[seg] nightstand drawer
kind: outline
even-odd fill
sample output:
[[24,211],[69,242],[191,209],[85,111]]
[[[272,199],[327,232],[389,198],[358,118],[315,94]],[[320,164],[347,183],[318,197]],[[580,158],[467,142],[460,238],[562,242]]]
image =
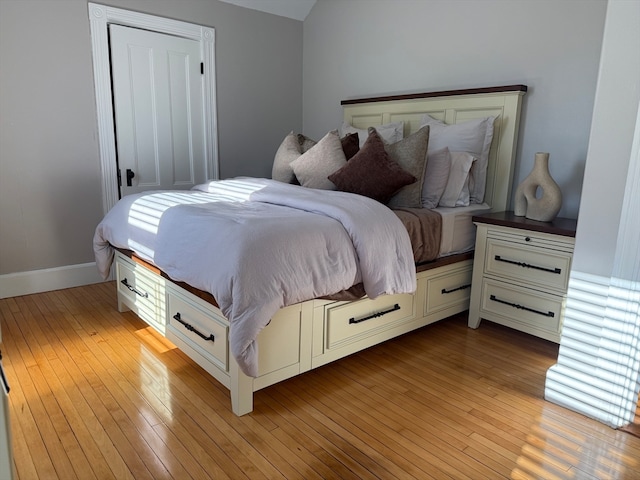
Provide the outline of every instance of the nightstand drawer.
[[225,371],[228,370],[227,340],[228,330],[228,322],[221,314],[218,319],[212,309],[205,311],[172,290],[168,291],[168,317],[167,338],[171,339],[176,336],[209,361]]
[[501,282],[485,279],[482,286],[482,294],[480,312],[481,317],[486,314],[489,319],[553,341],[559,341],[559,337],[564,300],[562,296],[551,295],[540,291],[520,287]]
[[525,245],[489,238],[487,241],[484,273],[509,278],[519,282],[524,282],[544,288],[552,288],[563,292],[567,290],[571,261],[571,253],[545,248],[536,247],[531,245]]
[[325,316],[326,325],[326,348],[331,349],[375,334],[415,318],[414,295],[406,294],[383,295],[374,300],[350,302],[327,308]]

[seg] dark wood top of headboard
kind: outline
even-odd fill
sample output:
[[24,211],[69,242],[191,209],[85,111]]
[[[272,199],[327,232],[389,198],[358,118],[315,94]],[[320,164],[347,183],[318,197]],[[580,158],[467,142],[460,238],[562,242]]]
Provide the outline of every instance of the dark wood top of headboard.
[[401,100],[407,100],[423,98],[451,96],[494,93],[499,93],[513,91],[517,91],[526,92],[528,87],[525,85],[510,85],[508,86],[487,87],[479,88],[429,92],[397,95],[374,97],[356,99],[342,100],[340,105],[344,105]]

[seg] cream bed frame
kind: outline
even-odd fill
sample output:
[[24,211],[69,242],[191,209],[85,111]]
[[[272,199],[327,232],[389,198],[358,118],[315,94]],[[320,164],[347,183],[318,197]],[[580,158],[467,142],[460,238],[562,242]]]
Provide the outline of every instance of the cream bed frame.
[[[131,310],[157,330],[230,390],[232,410],[237,416],[253,411],[253,393],[268,386],[468,309],[472,269],[472,254],[449,257],[418,268],[418,290],[413,294],[382,296],[373,301],[366,298],[350,302],[315,299],[281,309],[258,337],[259,353],[259,377],[251,378],[242,373],[234,359],[229,353],[228,340],[229,323],[216,306],[184,286],[170,281],[155,268],[121,252],[116,252],[116,268],[119,311]],[[395,96],[343,101],[345,121],[359,128],[363,128],[401,120],[405,122],[405,136],[417,130],[420,119],[425,112],[448,123],[457,123],[480,117],[496,116],[487,180],[485,201],[496,211],[506,210],[510,196],[522,98],[526,91],[525,85]]]

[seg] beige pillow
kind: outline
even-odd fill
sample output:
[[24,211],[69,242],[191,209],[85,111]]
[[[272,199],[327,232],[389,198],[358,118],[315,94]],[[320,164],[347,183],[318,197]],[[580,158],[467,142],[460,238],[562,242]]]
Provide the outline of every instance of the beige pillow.
[[342,167],[347,163],[340,138],[337,130],[333,130],[325,135],[319,142],[291,163],[291,167],[300,184],[305,187],[312,188],[330,190],[336,190],[336,186],[327,177]]
[[402,207],[417,208],[422,208],[422,203],[421,198],[423,181],[427,162],[427,154],[430,126],[424,126],[415,133],[404,139],[392,144],[386,144],[385,148],[390,157],[394,160],[407,172],[418,180],[403,187],[391,197],[388,206],[392,208]]
[[272,170],[272,179],[287,183],[299,184],[295,176],[290,164],[315,145],[315,141],[301,134],[292,132],[287,135],[279,147],[275,155]]
[[272,169],[272,179],[287,183],[291,183],[296,180],[293,170],[290,165],[290,163],[302,155],[302,150],[297,135],[292,132],[286,136],[276,152]]

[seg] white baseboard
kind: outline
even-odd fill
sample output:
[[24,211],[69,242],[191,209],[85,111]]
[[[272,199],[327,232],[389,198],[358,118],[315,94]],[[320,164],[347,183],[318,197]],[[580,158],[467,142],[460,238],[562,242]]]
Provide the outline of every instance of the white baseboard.
[[0,298],[6,298],[62,289],[103,282],[96,266],[95,261],[91,263],[81,264],[31,271],[0,275]]

